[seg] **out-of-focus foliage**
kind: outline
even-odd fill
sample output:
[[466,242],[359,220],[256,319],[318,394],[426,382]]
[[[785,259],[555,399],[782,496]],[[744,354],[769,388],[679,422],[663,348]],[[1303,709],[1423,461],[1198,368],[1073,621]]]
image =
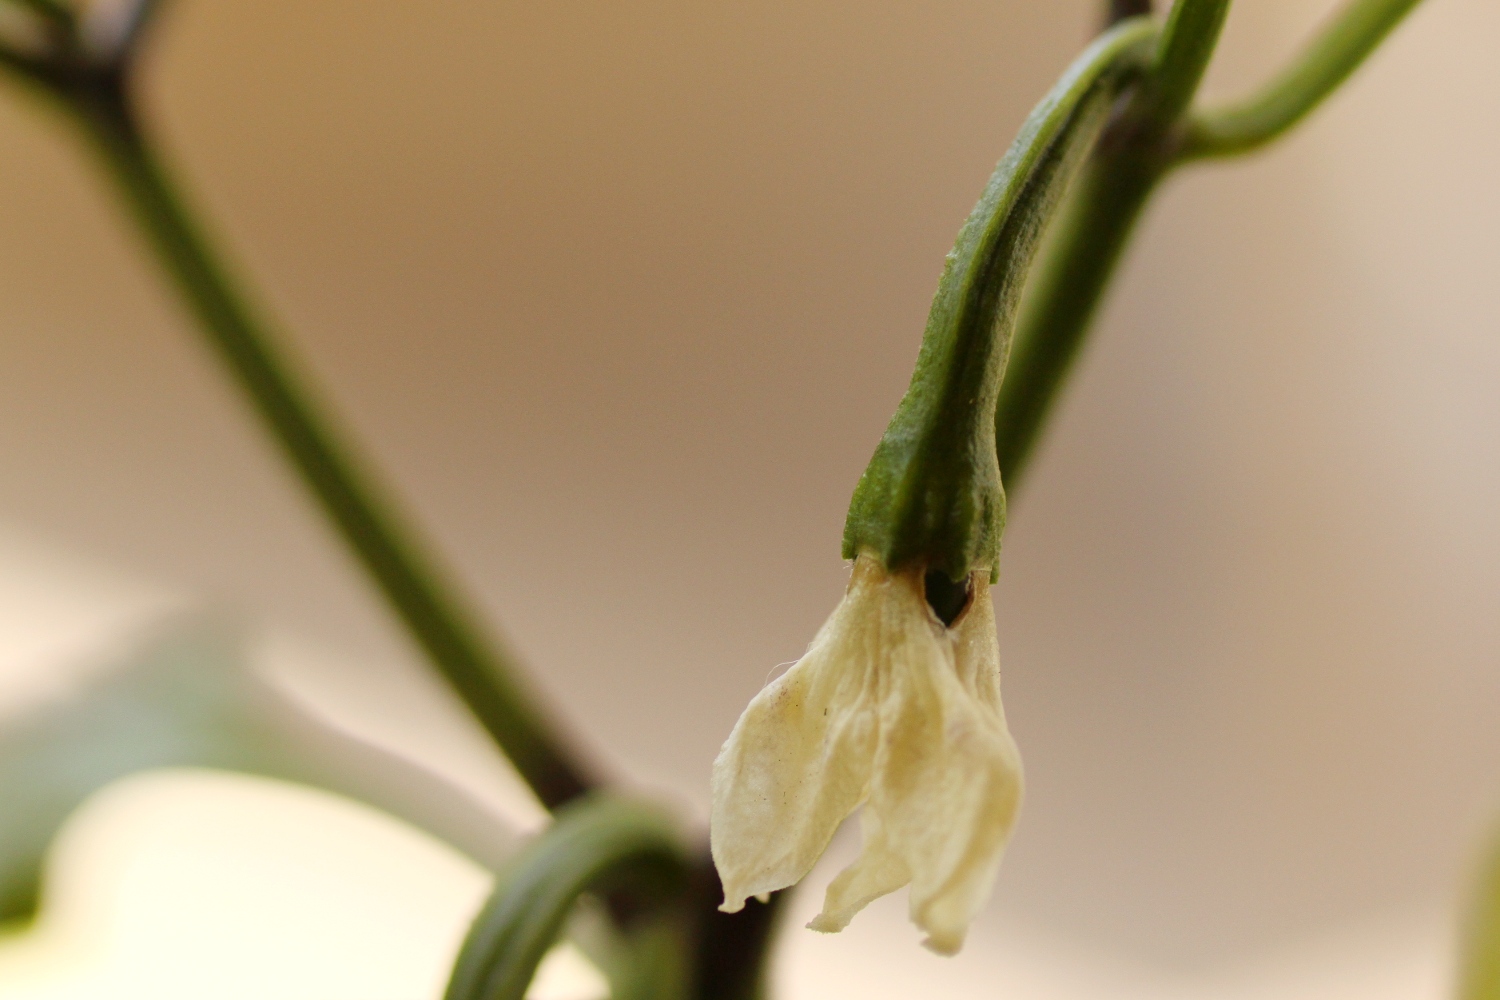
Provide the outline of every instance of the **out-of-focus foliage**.
[[234,630],[213,616],[197,616],[162,627],[120,653],[116,661],[86,672],[86,679],[0,723],[0,920],[26,919],[36,907],[47,848],[61,824],[89,795],[119,778],[148,769],[185,766],[218,768],[301,782],[368,802],[442,837],[493,868],[513,848],[513,835],[482,808],[437,777],[400,758],[334,728],[291,700],[250,668]]

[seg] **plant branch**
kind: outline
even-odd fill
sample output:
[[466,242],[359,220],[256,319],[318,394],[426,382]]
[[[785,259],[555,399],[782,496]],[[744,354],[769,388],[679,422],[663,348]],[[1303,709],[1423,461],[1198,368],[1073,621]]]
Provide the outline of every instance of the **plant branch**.
[[1052,406],[1071,367],[1138,216],[1160,179],[1176,165],[1193,159],[1228,156],[1253,150],[1284,133],[1341,83],[1419,0],[1354,0],[1309,44],[1302,57],[1257,95],[1221,111],[1184,113],[1205,69],[1227,8],[1226,0],[1179,0],[1163,33],[1155,78],[1140,86],[1131,107],[1123,108],[1069,196],[1056,232],[1049,234],[1036,274],[1025,291],[1012,358],[997,407],[997,454],[1008,493],[1017,488]]
[[724,898],[722,883],[705,846],[694,872],[688,905],[696,917],[693,972],[689,995],[692,1000],[760,1000],[765,996],[768,954],[772,940],[793,890],[787,889],[772,893],[767,901],[749,900],[743,909],[731,914],[717,909]]
[[[543,956],[558,937],[580,894],[629,886],[631,899],[639,905],[660,908],[680,898],[687,884],[687,860],[670,827],[660,816],[639,806],[617,801],[585,799],[560,812],[556,822],[515,861],[475,920],[458,955],[444,1000],[522,1000]],[[626,971],[622,977],[635,997],[667,1000],[682,993],[686,958],[681,928],[664,928],[666,948],[654,947],[662,936],[640,926],[650,914],[634,913],[626,923],[645,939],[651,971],[644,978]]]
[[1150,74],[1149,95],[1150,115],[1158,126],[1174,122],[1189,105],[1200,84],[1213,53],[1229,9],[1229,0],[1177,0],[1162,31],[1155,62]]
[[1228,0],[1179,0],[1163,29],[1150,70],[1122,103],[1068,194],[1023,295],[1012,354],[1000,391],[995,414],[996,456],[1008,494],[1019,485],[1054,402],[1073,363],[1138,216],[1171,161],[1164,151],[1168,134],[1195,92],[1213,52],[1227,12]]
[[115,76],[105,76],[65,94],[118,190],[206,336],[338,530],[416,640],[493,737],[542,802],[551,809],[580,795],[594,785],[528,691],[522,690],[512,658],[484,638],[450,584],[355,462],[283,355],[180,200],[170,179],[144,140]]
[[1144,71],[1154,52],[1158,26],[1140,17],[1110,29],[1079,56],[1028,117],[957,236],[938,283],[911,383],[854,492],[846,522],[843,551],[846,560],[869,550],[890,570],[916,561],[958,583],[975,568],[996,572],[1005,501],[992,446],[994,409],[1011,344],[1018,303],[1045,224],[1109,118],[1117,98]]
[[1277,138],[1302,120],[1352,74],[1389,33],[1411,11],[1420,0],[1351,0],[1307,45],[1301,55],[1256,94],[1224,107],[1195,113],[1188,122],[1179,156],[1183,160],[1230,156],[1249,152]]
[[1134,225],[1162,172],[1157,158],[1123,149],[1096,156],[1085,166],[1070,195],[1023,298],[1014,347],[996,409],[996,452],[1007,494],[1013,496],[1020,485],[1050,412],[1076,357]]

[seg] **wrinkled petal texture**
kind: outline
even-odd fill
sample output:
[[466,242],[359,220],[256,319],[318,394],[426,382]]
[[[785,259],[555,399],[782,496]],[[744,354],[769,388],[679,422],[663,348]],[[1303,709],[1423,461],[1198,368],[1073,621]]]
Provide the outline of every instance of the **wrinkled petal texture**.
[[786,887],[805,877],[842,821],[862,804],[862,854],[830,884],[822,913],[809,925],[819,931],[838,931],[868,902],[910,883],[911,916],[935,952],[954,954],[989,893],[1020,802],[1022,783],[1019,755],[1007,729],[1000,700],[998,654],[985,573],[975,574],[971,605],[951,628],[944,628],[925,603],[920,570],[890,574],[870,555],[857,559],[848,592],[801,660],[753,699],[715,762],[711,834],[714,858],[725,886],[725,911],[739,910],[748,896]]

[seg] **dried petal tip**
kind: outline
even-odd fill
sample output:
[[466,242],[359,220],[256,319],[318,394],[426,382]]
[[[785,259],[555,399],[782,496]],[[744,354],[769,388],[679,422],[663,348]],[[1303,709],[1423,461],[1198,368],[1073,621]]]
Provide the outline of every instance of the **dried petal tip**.
[[847,593],[799,663],[753,698],[714,762],[711,849],[725,889],[724,912],[737,912],[748,897],[793,885],[810,871],[841,822],[862,804],[863,851],[830,885],[822,913],[808,926],[824,932],[840,931],[868,902],[910,883],[910,917],[928,936],[926,945],[940,954],[954,954],[988,895],[1020,804],[1022,781],[1019,755],[1006,726],[1000,698],[998,653],[986,571],[974,573],[970,602],[946,628],[926,602],[921,568],[891,573],[867,552],[857,558]]

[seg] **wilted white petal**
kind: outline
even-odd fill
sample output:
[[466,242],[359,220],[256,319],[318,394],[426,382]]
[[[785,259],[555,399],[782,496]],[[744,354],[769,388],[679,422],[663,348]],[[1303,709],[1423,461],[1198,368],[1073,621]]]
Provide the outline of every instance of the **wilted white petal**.
[[925,660],[893,658],[880,710],[881,739],[870,796],[861,820],[866,842],[860,857],[829,886],[823,913],[810,925],[819,930],[839,930],[869,901],[911,880],[910,909],[913,921],[928,934],[927,945],[942,954],[954,954],[988,894],[1019,806],[1021,788],[1019,754],[1007,730],[998,695],[998,665],[992,609],[981,584],[969,610],[937,643],[937,656]]
[[807,873],[842,820],[863,803],[864,844],[860,857],[830,884],[822,913],[809,925],[818,930],[839,931],[866,903],[911,882],[911,917],[928,935],[927,945],[942,954],[954,953],[988,894],[1022,796],[1020,761],[1001,709],[995,625],[983,573],[975,575],[970,606],[946,629],[926,604],[920,569],[889,574],[873,556],[862,555],[856,562],[848,592],[803,659],[751,702],[714,765],[713,853],[726,889],[725,910],[739,909],[747,896],[792,885]]
[[880,583],[857,568],[843,601],[818,633],[803,659],[751,700],[714,764],[711,842],[714,859],[725,889],[724,911],[737,912],[748,897],[780,889],[799,881],[820,857],[840,823],[867,798],[877,736],[876,704],[878,680],[874,665],[883,641]]

